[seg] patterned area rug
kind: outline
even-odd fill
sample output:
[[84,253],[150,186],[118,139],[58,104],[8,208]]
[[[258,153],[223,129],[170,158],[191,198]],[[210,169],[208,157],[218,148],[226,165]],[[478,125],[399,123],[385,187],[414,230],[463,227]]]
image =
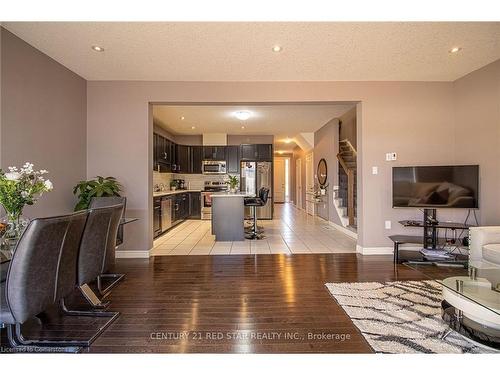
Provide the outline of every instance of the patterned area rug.
[[441,287],[436,281],[401,281],[384,283],[373,282],[367,283],[327,283],[326,287],[349,316],[376,353],[495,353],[495,351],[476,345],[454,331],[442,341],[441,337],[448,327],[441,317]]

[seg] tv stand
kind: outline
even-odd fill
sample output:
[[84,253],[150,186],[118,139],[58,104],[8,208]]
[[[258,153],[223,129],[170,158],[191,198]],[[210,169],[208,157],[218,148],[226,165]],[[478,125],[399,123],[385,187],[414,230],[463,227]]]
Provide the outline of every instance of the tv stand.
[[[446,238],[438,238],[438,229],[463,230],[467,230],[472,226],[464,223],[444,222],[438,222],[436,214],[436,209],[425,209],[424,212],[422,221],[414,220],[407,220],[399,221],[399,223],[405,227],[414,227],[423,228],[423,236],[394,235],[389,237],[394,242],[394,260],[396,263],[400,263],[406,260],[400,259],[399,254],[399,246],[403,244],[422,244],[423,248],[434,250],[446,245]],[[462,263],[467,260],[465,256],[460,256],[454,261],[449,261],[445,263],[455,263],[458,261]],[[419,260],[426,261],[425,257],[419,255],[417,259],[410,259],[413,260]]]

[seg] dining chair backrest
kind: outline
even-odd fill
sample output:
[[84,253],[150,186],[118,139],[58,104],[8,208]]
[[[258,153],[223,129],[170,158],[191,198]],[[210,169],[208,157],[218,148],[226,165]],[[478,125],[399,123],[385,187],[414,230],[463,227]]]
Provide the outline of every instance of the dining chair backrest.
[[9,267],[6,280],[6,298],[7,304],[16,322],[21,323],[43,311],[74,288],[76,279],[76,262],[79,245],[87,216],[87,211],[61,216],[34,219],[30,222],[16,245]]
[[95,280],[100,274],[104,273],[110,265],[114,263],[114,253],[118,228],[123,210],[123,205],[120,204],[111,206],[90,209],[89,214],[81,242],[78,260],[78,285],[83,285]]
[[110,197],[93,197],[91,200],[89,208],[91,209],[94,208],[98,208],[111,206],[119,204],[123,204],[123,208],[122,217],[126,216],[125,215],[126,207],[126,197],[116,196],[112,196]]

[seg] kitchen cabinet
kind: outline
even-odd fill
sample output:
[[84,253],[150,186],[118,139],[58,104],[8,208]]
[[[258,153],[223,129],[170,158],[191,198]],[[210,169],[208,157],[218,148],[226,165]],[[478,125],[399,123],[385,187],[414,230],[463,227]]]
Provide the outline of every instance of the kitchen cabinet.
[[258,160],[261,161],[272,161],[273,159],[273,148],[272,144],[258,144],[257,147]]
[[201,174],[202,172],[203,149],[203,146],[190,146],[190,152],[191,160],[190,171],[189,173],[197,174]]
[[190,192],[189,195],[189,218],[194,219],[201,219],[201,193],[197,192]]
[[272,161],[273,154],[272,149],[272,144],[245,144],[240,146],[240,150],[241,160],[267,161]]
[[224,146],[203,146],[203,158],[204,160],[208,160],[221,161],[226,159],[225,151],[226,147]]
[[226,149],[226,169],[227,173],[232,174],[239,174],[240,172],[240,147],[238,146],[227,146]]
[[190,146],[182,145],[176,145],[176,163],[175,172],[180,173],[190,173],[191,168],[190,157]]
[[175,144],[171,141],[164,137],[154,132],[153,141],[153,162],[154,170],[161,172],[171,172],[175,163]]
[[182,193],[180,194],[176,194],[175,197],[175,204],[174,209],[175,207],[174,215],[175,221],[181,220],[185,220],[189,215],[189,194],[187,193]]

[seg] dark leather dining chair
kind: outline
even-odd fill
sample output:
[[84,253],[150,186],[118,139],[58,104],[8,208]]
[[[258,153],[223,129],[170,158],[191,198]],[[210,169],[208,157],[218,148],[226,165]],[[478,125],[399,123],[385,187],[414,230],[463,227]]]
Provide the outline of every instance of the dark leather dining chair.
[[[106,258],[102,273],[97,278],[97,286],[100,293],[104,296],[108,294],[117,284],[120,280],[121,281],[126,275],[109,272],[114,265],[116,242],[114,243],[110,241],[107,245],[111,248],[106,249]],[[126,197],[116,196],[110,197],[93,197],[90,204],[91,209],[111,206],[121,204],[123,205],[121,219],[125,218],[126,204]],[[113,281],[105,288],[103,286],[103,280],[110,279]],[[118,234],[122,228],[119,224],[116,238],[118,239],[119,235]],[[121,237],[123,237],[123,233],[121,233]]]
[[99,308],[106,307],[108,303],[103,303],[100,298],[96,295],[89,285],[93,281],[99,282],[99,278],[109,270],[110,265],[114,263],[114,255],[116,240],[116,236],[123,209],[123,205],[120,204],[111,206],[90,209],[87,221],[80,246],[77,271],[78,269],[77,281],[78,287],[84,296],[91,305]]
[[253,220],[253,226],[252,231],[245,236],[248,239],[255,239],[259,240],[265,238],[261,231],[259,231],[257,221],[257,208],[265,206],[267,203],[269,195],[269,190],[266,186],[259,189],[258,197],[254,197],[244,198],[244,205],[252,208]]
[[16,245],[7,273],[6,282],[2,283],[1,300],[0,322],[6,325],[9,341],[13,347],[22,346],[47,346],[76,347],[89,345],[88,341],[74,340],[55,340],[45,339],[41,340],[25,339],[21,331],[21,325],[29,319],[38,315],[54,304],[61,301],[74,290],[76,279],[76,266],[79,247],[87,218],[87,211],[82,211],[68,215],[35,219],[30,222]]

